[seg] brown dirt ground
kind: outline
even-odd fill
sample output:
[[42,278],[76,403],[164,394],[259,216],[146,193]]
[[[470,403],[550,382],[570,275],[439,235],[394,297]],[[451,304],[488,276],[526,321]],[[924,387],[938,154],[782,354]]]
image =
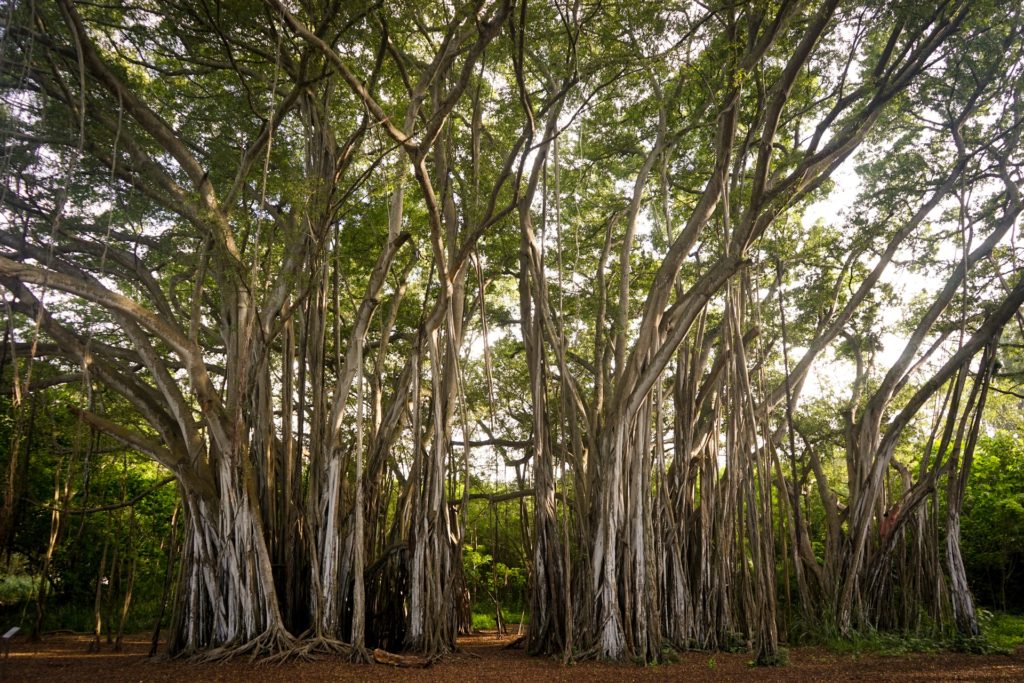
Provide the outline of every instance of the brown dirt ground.
[[594,681],[625,683],[632,681],[825,681],[832,683],[847,681],[1024,681],[1024,652],[1013,655],[924,654],[895,657],[838,655],[816,648],[794,648],[789,651],[789,665],[777,668],[751,668],[748,654],[685,652],[677,663],[651,667],[593,662],[565,666],[549,658],[530,657],[520,649],[505,649],[510,638],[498,639],[492,632],[459,639],[460,652],[426,669],[398,669],[381,665],[354,665],[336,657],[281,664],[267,664],[238,659],[224,663],[204,664],[147,659],[148,638],[142,634],[128,638],[125,651],[116,653],[105,643],[99,653],[87,653],[88,636],[55,634],[33,644],[20,636],[12,642],[9,658],[0,662],[0,680],[11,681],[72,683],[78,681],[109,683],[180,681],[191,683],[226,681],[302,683],[308,681],[565,681],[575,683]]

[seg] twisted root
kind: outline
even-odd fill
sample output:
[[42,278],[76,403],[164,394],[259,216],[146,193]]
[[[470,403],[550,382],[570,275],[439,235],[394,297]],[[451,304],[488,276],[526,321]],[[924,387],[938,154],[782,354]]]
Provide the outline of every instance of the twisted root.
[[272,626],[255,638],[236,644],[228,644],[203,652],[196,653],[188,656],[189,661],[198,662],[221,662],[243,656],[249,656],[250,660],[254,660],[263,658],[267,661],[275,661],[281,654],[286,655],[296,648],[296,639],[281,626]]

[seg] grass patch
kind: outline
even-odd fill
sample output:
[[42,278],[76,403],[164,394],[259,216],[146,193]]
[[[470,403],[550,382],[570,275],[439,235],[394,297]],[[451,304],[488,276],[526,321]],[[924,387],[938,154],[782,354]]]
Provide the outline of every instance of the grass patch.
[[[493,630],[497,627],[494,610],[487,612],[473,612],[472,617],[473,626],[474,630]],[[528,619],[523,619],[523,614],[519,612],[512,612],[503,608],[502,615],[505,622],[506,628],[517,628],[522,618],[524,625]]]
[[992,652],[1011,653],[1018,647],[1024,646],[1024,615],[1017,615],[999,612],[993,613],[986,610],[979,610],[979,620],[982,632],[982,636]]

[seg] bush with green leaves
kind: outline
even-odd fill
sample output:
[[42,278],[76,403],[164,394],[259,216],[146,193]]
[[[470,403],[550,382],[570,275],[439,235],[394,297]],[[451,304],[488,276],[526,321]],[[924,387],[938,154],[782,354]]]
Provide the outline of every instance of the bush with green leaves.
[[997,609],[1016,611],[1024,610],[1024,594],[1022,576],[1024,572],[1024,437],[1004,430],[981,439],[976,452],[971,480],[966,493],[961,531],[961,541],[972,590],[980,603]]

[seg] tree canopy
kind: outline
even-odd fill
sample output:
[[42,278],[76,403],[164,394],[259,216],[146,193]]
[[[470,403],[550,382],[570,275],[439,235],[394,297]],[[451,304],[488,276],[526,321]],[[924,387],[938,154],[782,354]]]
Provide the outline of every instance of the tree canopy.
[[[0,38],[0,282],[5,292],[6,469],[0,535],[9,553],[25,513],[26,469],[45,421],[60,421],[69,444],[47,452],[62,463],[50,504],[48,566],[92,488],[81,464],[106,449],[150,467],[119,499],[141,500],[171,477],[182,503],[173,610],[170,651],[200,657],[328,651],[365,659],[368,646],[443,655],[472,623],[471,596],[490,591],[501,615],[497,572],[525,593],[530,652],[657,661],[668,648],[749,647],[761,663],[779,660],[779,644],[803,629],[849,634],[862,628],[979,634],[961,539],[963,515],[977,508],[1011,528],[1020,505],[990,477],[999,458],[1020,458],[1020,445],[985,418],[989,395],[1016,396],[1024,288],[1015,234],[1021,211],[1024,44],[1020,8],[995,0],[937,2],[806,0],[688,3],[479,0],[430,3],[250,0],[8,2]],[[968,555],[1005,591],[1007,558],[973,530]]]

